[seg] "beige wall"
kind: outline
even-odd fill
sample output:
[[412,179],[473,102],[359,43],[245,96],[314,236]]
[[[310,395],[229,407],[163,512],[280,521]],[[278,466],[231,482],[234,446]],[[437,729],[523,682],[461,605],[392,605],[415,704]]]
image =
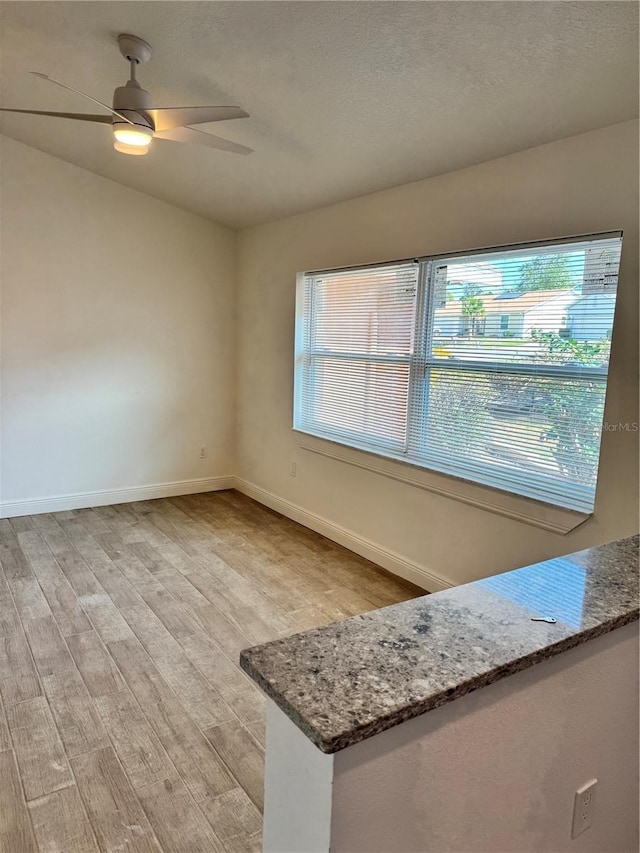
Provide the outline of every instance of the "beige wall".
[[[21,501],[105,491],[152,485],[213,478],[239,473],[240,487],[393,569],[425,571],[424,586],[434,589],[440,576],[458,583],[629,534],[637,525],[637,432],[605,432],[595,517],[563,536],[304,449],[291,429],[295,276],[301,270],[621,228],[625,235],[607,412],[609,423],[637,421],[638,220],[637,123],[627,123],[534,149],[451,174],[389,190],[235,234],[192,215],[5,138],[2,150],[2,473],[0,503],[20,513]],[[199,459],[199,446],[207,445],[207,459]],[[236,416],[239,459],[235,462]]]
[[[570,853],[633,853],[638,850],[638,623],[615,631],[335,755],[331,849],[335,853],[412,853]],[[598,779],[593,824],[575,839],[570,838],[575,790],[594,779]]]
[[[236,235],[205,220],[4,137],[0,186],[2,197],[2,474],[0,500],[4,505],[50,497],[230,475],[234,470],[234,303]],[[207,459],[199,459],[200,445],[207,446]]]
[[[638,421],[638,123],[630,122],[564,140],[443,176],[400,187],[241,232],[239,248],[239,473],[248,491],[322,530],[347,531],[342,540],[368,554],[368,546],[460,583],[627,535],[637,529],[637,432],[604,432],[595,516],[565,536],[541,529],[300,448],[300,438],[291,430],[292,406],[295,282],[299,271],[617,229],[625,232],[606,416],[609,423]],[[297,477],[289,476],[291,462],[296,461]]]

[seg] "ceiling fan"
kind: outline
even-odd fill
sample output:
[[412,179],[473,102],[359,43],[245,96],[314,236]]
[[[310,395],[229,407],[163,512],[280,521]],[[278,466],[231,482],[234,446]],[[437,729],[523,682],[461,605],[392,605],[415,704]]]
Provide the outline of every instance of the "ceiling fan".
[[39,72],[29,72],[36,76],[79,94],[107,110],[112,115],[59,112],[1,108],[0,111],[33,115],[50,116],[112,125],[114,148],[119,152],[132,155],[143,155],[147,153],[154,139],[191,143],[245,155],[251,153],[253,149],[214,135],[196,129],[191,125],[248,117],[248,113],[238,106],[209,106],[160,108],[153,106],[150,93],[141,87],[136,78],[137,66],[146,62],[151,58],[152,50],[150,45],[142,39],[128,34],[119,34],[118,41],[120,52],[130,63],[130,78],[126,85],[115,89],[112,107],[79,90]]

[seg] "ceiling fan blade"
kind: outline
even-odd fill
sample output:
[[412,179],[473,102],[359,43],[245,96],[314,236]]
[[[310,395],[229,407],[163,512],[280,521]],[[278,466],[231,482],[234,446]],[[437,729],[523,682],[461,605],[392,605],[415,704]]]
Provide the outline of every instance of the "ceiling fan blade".
[[0,108],[0,111],[5,112],[18,113],[32,115],[37,115],[57,117],[85,121],[111,124],[113,119],[109,116],[92,114],[70,113],[64,112],[42,111],[16,109],[8,108]]
[[169,130],[154,133],[154,138],[164,139],[172,141],[189,143],[202,145],[213,148],[243,155],[247,155],[253,152],[253,149],[220,137],[193,128],[183,127],[180,127]]
[[31,71],[31,74],[75,93],[90,100],[94,103],[102,107],[115,116],[130,124],[135,124],[132,120],[128,118],[124,115],[116,111],[110,106],[77,89],[76,89],[41,72]]
[[198,124],[248,117],[248,113],[238,106],[203,106],[199,107],[154,108],[147,111],[153,120],[155,129],[161,131]]

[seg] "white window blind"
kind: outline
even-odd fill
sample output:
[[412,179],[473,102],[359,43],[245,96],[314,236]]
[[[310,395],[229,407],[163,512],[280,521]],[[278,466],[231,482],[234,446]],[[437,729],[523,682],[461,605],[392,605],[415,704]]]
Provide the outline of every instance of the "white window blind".
[[294,429],[560,506],[587,512],[593,510],[622,237],[618,233],[571,240],[414,260],[375,266],[305,274],[300,277],[297,305]]

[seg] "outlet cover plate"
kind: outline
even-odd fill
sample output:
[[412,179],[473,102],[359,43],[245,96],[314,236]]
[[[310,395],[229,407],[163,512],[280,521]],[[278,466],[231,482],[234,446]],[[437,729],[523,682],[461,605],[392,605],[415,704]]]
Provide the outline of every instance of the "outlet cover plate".
[[574,838],[578,836],[592,825],[595,805],[595,799],[597,779],[592,779],[576,791],[574,801],[573,820],[571,837]]

